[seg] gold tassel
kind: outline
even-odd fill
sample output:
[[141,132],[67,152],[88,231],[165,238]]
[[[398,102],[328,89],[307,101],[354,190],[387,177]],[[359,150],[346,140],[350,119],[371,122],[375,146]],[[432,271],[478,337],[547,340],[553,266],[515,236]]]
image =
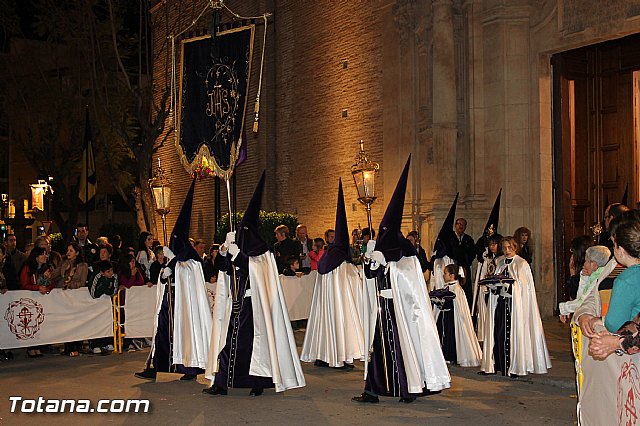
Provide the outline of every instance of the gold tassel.
[[266,13],[263,15],[264,23],[264,27],[263,44],[262,49],[260,70],[259,81],[256,99],[254,110],[255,114],[253,128],[253,132],[256,133],[258,132],[259,124],[259,118],[260,100],[261,94],[262,82],[264,63],[264,59],[266,47],[266,41],[268,17],[271,15]]
[[255,114],[253,126],[253,132],[256,133],[258,132],[259,124],[259,116],[260,102],[258,98],[256,101],[254,110]]

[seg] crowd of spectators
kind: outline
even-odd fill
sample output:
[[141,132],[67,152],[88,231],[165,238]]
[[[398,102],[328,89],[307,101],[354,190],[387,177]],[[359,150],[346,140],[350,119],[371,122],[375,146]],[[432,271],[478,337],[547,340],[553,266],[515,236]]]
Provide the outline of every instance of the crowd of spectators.
[[[143,285],[152,286],[157,280],[161,265],[166,263],[160,245],[154,250],[154,237],[148,232],[141,233],[138,254],[131,246],[121,250],[121,238],[117,235],[110,240],[106,237],[98,237],[95,244],[89,238],[89,228],[84,224],[78,224],[76,228],[76,237],[66,245],[66,250],[64,254],[53,251],[50,239],[45,235],[37,237],[33,244],[25,245],[25,252],[18,249],[18,242],[14,234],[7,234],[4,244],[0,244],[0,294],[15,290],[37,291],[45,296],[55,289],[69,290],[86,287],[92,297],[98,298],[104,295],[113,296],[120,290]],[[110,354],[113,350],[113,338],[92,339],[88,346],[90,352],[97,354]],[[62,354],[74,357],[79,355],[83,348],[83,342],[66,342]],[[26,355],[34,358],[42,356],[43,347],[29,347]],[[127,340],[125,344],[130,352],[143,346],[142,342]],[[13,359],[12,352],[0,350],[0,360]],[[124,303],[124,291],[122,293],[122,303]]]
[[[81,223],[76,226],[76,237],[66,245],[66,252],[62,254],[52,250],[51,242],[48,236],[40,236],[31,244],[25,246],[25,252],[18,249],[18,242],[15,235],[9,233],[4,244],[0,244],[0,294],[13,290],[24,290],[37,291],[45,295],[55,288],[66,290],[86,287],[93,297],[112,296],[122,289],[120,303],[124,303],[126,289],[136,286],[155,286],[162,269],[167,263],[163,248],[150,232],[140,232],[137,248],[122,246],[121,238],[117,235],[110,238],[102,236],[96,238],[95,243],[89,238],[90,230],[86,224]],[[301,276],[318,269],[318,265],[327,248],[334,241],[335,233],[334,229],[327,229],[321,237],[310,238],[306,224],[296,226],[294,239],[286,225],[277,226],[274,231],[276,241],[273,248],[279,272],[286,276]],[[201,257],[205,281],[211,283],[217,282],[218,272],[213,261],[218,254],[220,248],[218,244],[211,244],[207,253],[207,243],[200,239],[189,239]],[[353,230],[350,251],[352,263],[359,264],[363,261],[368,241],[375,237],[375,232],[367,228]],[[431,267],[426,252],[421,246],[418,231],[412,231],[406,236],[416,249],[424,273]],[[89,341],[89,350],[94,353],[109,354],[114,349],[108,338]],[[67,342],[62,353],[73,357],[79,355],[83,348],[82,342]],[[141,348],[145,342],[126,339],[124,347],[131,351]],[[461,229],[465,238],[459,240],[468,243],[464,230],[467,222],[463,219],[457,219],[456,230]],[[29,348],[28,355],[34,357],[41,356],[41,348]],[[523,240],[526,244],[530,234],[526,228],[519,228],[525,230]],[[10,357],[9,352],[0,352],[0,360]],[[469,259],[473,259],[472,254],[468,254]]]

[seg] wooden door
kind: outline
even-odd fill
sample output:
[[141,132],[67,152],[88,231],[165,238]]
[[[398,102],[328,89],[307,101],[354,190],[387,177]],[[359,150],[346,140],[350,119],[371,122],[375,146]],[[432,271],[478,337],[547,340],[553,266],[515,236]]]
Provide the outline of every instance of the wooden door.
[[602,221],[606,202],[620,202],[626,186],[629,186],[628,204],[635,205],[638,185],[636,170],[638,166],[636,141],[638,114],[638,89],[640,78],[632,72],[640,68],[640,36],[623,39],[561,53],[552,58],[553,77],[554,173],[555,251],[558,301],[566,300],[563,287],[568,275],[569,250],[572,239],[580,235],[591,234],[591,226]]
[[[595,140],[594,153],[597,162],[598,174],[596,181],[592,182],[593,192],[592,198],[598,201],[599,209],[593,212],[592,220],[596,221],[605,208],[604,202],[608,199],[609,203],[621,202],[623,194],[628,184],[631,189],[635,186],[634,178],[635,146],[634,135],[633,86],[632,71],[620,70],[621,46],[612,46],[597,50],[598,72],[595,78],[596,98],[594,110],[597,131]],[[629,205],[635,202],[632,189],[629,195]]]

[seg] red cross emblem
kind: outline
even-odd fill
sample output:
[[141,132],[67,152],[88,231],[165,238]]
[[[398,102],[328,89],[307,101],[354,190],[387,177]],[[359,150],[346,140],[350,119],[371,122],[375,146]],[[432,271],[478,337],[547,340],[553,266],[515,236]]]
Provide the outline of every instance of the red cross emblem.
[[21,298],[20,300],[10,303],[5,313],[4,318],[7,322],[10,331],[20,340],[25,340],[33,338],[39,330],[45,318],[43,306],[39,303],[29,298]]

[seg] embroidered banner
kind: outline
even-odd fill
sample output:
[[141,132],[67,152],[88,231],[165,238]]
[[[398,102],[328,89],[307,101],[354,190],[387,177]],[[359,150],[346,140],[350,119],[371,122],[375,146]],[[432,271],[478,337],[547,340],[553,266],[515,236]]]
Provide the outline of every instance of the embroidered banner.
[[105,296],[94,300],[90,295],[87,288],[71,290],[53,289],[50,294],[42,294],[38,292],[21,290],[17,291],[10,291],[0,295],[0,349],[7,349],[76,341],[104,337],[113,336],[113,319],[111,297]]
[[177,148],[184,166],[190,174],[199,171],[202,175],[202,169],[220,174],[231,171],[241,155],[241,148],[244,135],[244,121],[248,98],[249,81],[253,52],[254,24],[217,33],[214,40],[210,35],[193,38],[182,41],[180,91]]

